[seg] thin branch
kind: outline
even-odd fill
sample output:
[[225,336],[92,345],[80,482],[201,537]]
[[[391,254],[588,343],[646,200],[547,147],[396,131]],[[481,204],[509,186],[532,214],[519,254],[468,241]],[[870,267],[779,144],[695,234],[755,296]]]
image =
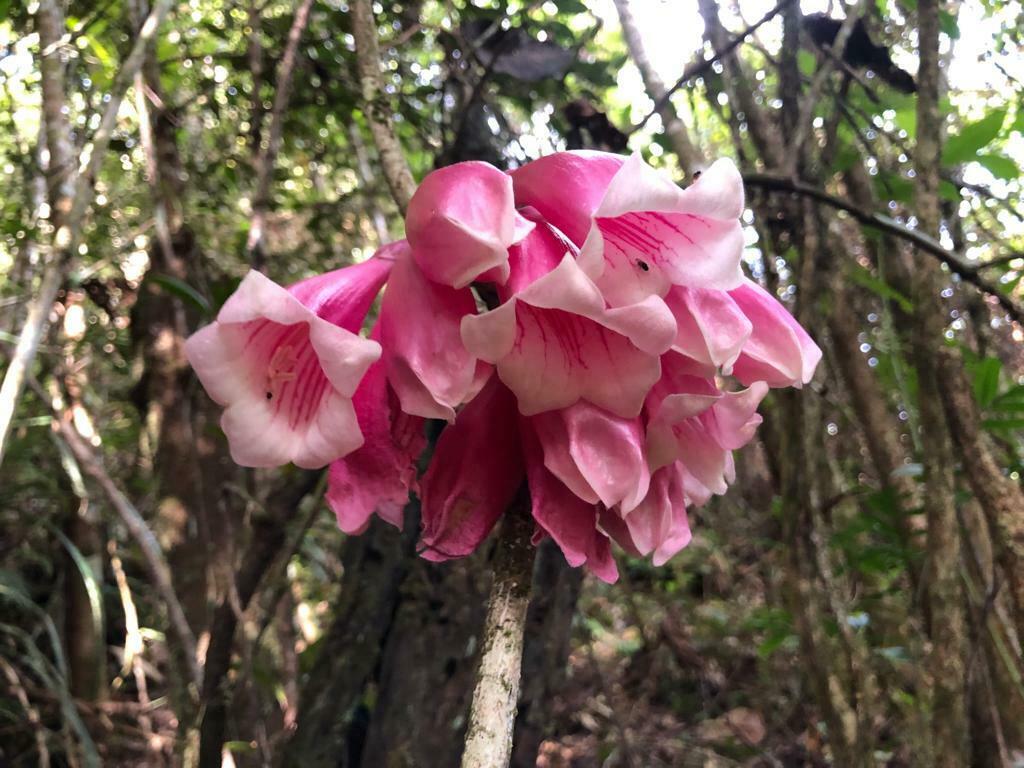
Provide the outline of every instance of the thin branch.
[[285,51],[277,70],[275,98],[272,107],[268,140],[261,144],[256,164],[257,179],[246,249],[247,259],[254,268],[261,269],[264,255],[262,247],[266,218],[270,205],[270,186],[283,135],[284,116],[289,102],[299,43],[306,28],[314,0],[303,0],[296,11],[288,36]]
[[117,486],[104,467],[102,461],[75,429],[71,422],[60,414],[55,413],[53,423],[57,432],[68,447],[83,470],[100,486],[131,536],[139,546],[156,590],[166,607],[171,628],[177,637],[187,664],[190,676],[197,689],[201,685],[202,675],[196,657],[196,639],[188,623],[173,586],[171,571],[158,542],[140,513]]
[[416,185],[399,141],[394,131],[391,112],[381,78],[381,61],[376,24],[374,19],[371,0],[353,0],[351,7],[351,21],[356,50],[357,68],[364,113],[379,154],[381,166],[391,194],[403,215],[414,192]]
[[837,61],[842,61],[848,41],[857,23],[866,10],[869,0],[861,0],[857,8],[850,12],[842,24],[831,46],[822,46],[835,54],[819,65],[808,91],[801,103],[799,113],[795,125],[795,131],[787,147],[786,156],[789,173],[795,173],[798,165],[802,147],[813,119],[814,108],[818,105],[824,84]]
[[1011,262],[1018,260],[1024,260],[1024,252],[1012,252],[994,258],[977,265],[976,269],[980,270],[1007,265]]
[[84,148],[79,161],[79,168],[69,212],[57,231],[54,241],[54,255],[45,270],[37,297],[31,306],[24,326],[0,388],[0,464],[2,462],[15,410],[40,343],[48,327],[50,311],[64,280],[66,270],[81,243],[84,220],[92,202],[96,175],[110,140],[124,95],[142,65],[147,49],[173,0],[157,0],[139,33],[134,45],[111,86],[107,106],[91,142]]
[[671,87],[667,89],[662,97],[655,100],[654,108],[637,124],[624,133],[628,136],[642,129],[650,119],[662,109],[676,91],[692,79],[705,73],[713,64],[729,54],[758,29],[777,15],[795,0],[782,0],[775,7],[770,10],[756,22],[738,34],[729,42],[720,49],[715,51],[711,58],[706,59],[700,55],[688,65],[680,77]]
[[995,297],[1007,313],[1018,323],[1024,323],[1024,307],[979,273],[990,264],[972,264],[962,255],[945,248],[936,240],[923,232],[911,229],[884,215],[862,209],[843,199],[832,195],[809,184],[794,180],[787,176],[763,173],[743,173],[744,185],[772,192],[781,192],[801,195],[839,210],[845,211],[862,224],[903,239],[923,252],[936,257],[946,263],[950,271],[983,292]]

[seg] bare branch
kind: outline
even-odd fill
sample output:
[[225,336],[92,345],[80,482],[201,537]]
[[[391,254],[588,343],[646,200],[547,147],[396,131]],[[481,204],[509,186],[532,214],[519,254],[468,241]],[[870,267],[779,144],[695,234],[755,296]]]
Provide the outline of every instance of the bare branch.
[[482,651],[471,708],[461,768],[505,768],[509,763],[520,683],[525,622],[531,586],[534,549],[530,542],[532,524],[528,510],[520,499],[507,511],[496,546],[494,573],[484,628]]
[[949,267],[950,271],[982,291],[996,298],[1007,313],[1017,322],[1024,323],[1024,308],[1014,299],[982,276],[981,272],[988,264],[972,264],[962,255],[945,248],[936,240],[922,231],[911,229],[884,215],[865,210],[841,198],[832,195],[809,184],[794,180],[787,176],[763,173],[743,173],[744,185],[770,191],[791,193],[810,198],[838,210],[847,212],[862,224],[898,237],[910,243],[923,252],[940,259]]
[[351,7],[352,32],[355,39],[358,75],[365,116],[378,151],[383,172],[392,196],[403,215],[415,190],[415,182],[393,127],[391,112],[382,83],[377,29],[373,14],[371,0],[353,0]]

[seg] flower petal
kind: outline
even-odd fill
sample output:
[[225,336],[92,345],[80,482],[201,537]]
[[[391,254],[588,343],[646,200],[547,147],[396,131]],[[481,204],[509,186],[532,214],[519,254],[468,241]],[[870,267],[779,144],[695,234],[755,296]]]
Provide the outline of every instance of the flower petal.
[[398,256],[382,300],[380,316],[381,338],[389,382],[407,413],[428,418],[454,419],[455,407],[469,399],[479,385],[476,361],[463,344],[459,328],[462,318],[477,311],[470,289],[459,290],[428,281],[407,251]]
[[513,394],[492,376],[479,394],[459,412],[454,424],[445,429],[438,440],[429,468],[421,480],[423,534],[421,541],[423,558],[439,561],[470,554],[488,534],[521,487],[524,476],[522,453],[518,438],[518,421]]
[[655,553],[654,561],[656,565],[661,565],[670,557],[688,544],[690,539],[690,532],[685,510],[686,506],[682,475],[678,464],[672,464],[659,470],[652,478],[650,491],[639,506],[624,517],[631,539],[641,554]]
[[288,292],[314,313],[331,323],[342,327],[354,333],[358,333],[374,300],[387,279],[394,264],[394,254],[404,248],[402,241],[384,246],[371,258],[365,261],[304,280],[289,287]]
[[678,331],[674,349],[712,369],[721,368],[724,374],[729,375],[735,362],[751,333],[752,325],[727,292],[717,290],[674,286],[664,298],[677,321]]
[[600,502],[609,507],[620,505],[626,511],[633,509],[647,493],[650,475],[646,464],[644,442],[639,419],[623,419],[583,401],[565,409],[547,412],[531,417],[530,423],[542,447],[545,467],[582,500],[592,504]]
[[756,383],[745,391],[720,393],[712,381],[672,373],[673,365],[666,361],[666,374],[653,390],[647,404],[647,455],[651,470],[658,470],[677,461],[699,483],[695,492],[699,494],[702,487],[715,494],[723,494],[734,477],[734,466],[731,452],[749,442],[762,420],[756,409],[767,390],[765,383]]
[[738,219],[743,207],[742,181],[734,165],[728,160],[718,160],[690,187],[682,190],[635,154],[625,161],[607,188],[579,257],[581,268],[595,279],[606,299],[613,307],[635,303],[650,295],[664,295],[672,284],[726,290],[737,287],[741,283],[740,259],[743,247],[742,229]]
[[530,231],[530,226],[516,215],[511,178],[488,163],[474,161],[455,164],[432,172],[423,180],[409,204],[406,220],[407,234],[415,260],[426,277],[435,282],[455,288],[465,287],[483,273],[495,268],[507,275],[507,247]]
[[349,534],[361,533],[367,527],[370,515],[376,512],[385,520],[398,528],[402,527],[404,507],[408,501],[409,493],[417,488],[415,462],[426,446],[424,419],[406,414],[390,404],[384,364],[380,361],[370,368],[353,398],[353,404],[365,442],[360,448],[331,464],[328,479],[327,502],[336,515],[340,529]]
[[733,372],[745,385],[755,381],[764,381],[773,387],[791,386],[800,387],[810,381],[822,356],[821,350],[782,304],[752,280],[745,280],[742,286],[729,292],[731,297],[752,324],[752,332],[734,366]]
[[656,354],[667,349],[675,336],[675,322],[664,302],[654,296],[640,305],[608,311],[593,283],[579,269],[568,254],[556,268],[533,282],[499,308],[483,315],[463,318],[463,341],[472,354],[497,365],[499,376],[517,395],[521,414],[528,415],[569,406],[582,398],[628,419],[638,414],[647,391],[661,374]]
[[625,160],[621,155],[591,151],[557,152],[531,162],[512,172],[512,177],[517,205],[534,207],[544,219],[560,230],[578,246],[582,246],[590,230],[593,216],[599,207],[609,184]]
[[537,524],[554,539],[562,551],[569,565],[575,568],[584,564],[601,579],[610,583],[614,582],[618,575],[607,537],[597,527],[597,507],[579,498],[552,474],[544,465],[541,446],[530,423],[522,423],[522,440],[533,516]]

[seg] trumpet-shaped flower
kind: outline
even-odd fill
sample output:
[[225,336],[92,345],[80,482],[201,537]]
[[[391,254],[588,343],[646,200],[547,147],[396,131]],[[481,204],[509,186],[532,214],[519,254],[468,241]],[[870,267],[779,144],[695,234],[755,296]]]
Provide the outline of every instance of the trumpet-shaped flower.
[[186,355],[210,396],[225,408],[221,421],[234,460],[243,466],[268,467],[291,462],[306,468],[321,467],[361,446],[362,439],[351,399],[368,367],[380,356],[380,344],[357,336],[364,317],[393,264],[386,258],[379,258],[312,278],[285,289],[257,271],[250,272],[221,309],[215,322],[195,333],[186,343]]
[[741,285],[740,257],[744,243],[739,218],[743,208],[742,181],[734,165],[728,160],[717,161],[692,185],[684,190],[650,167],[636,154],[627,158],[599,153],[560,153],[530,163],[513,173],[517,204],[533,207],[545,218],[568,235],[580,248],[579,267],[596,282],[610,306],[632,305],[651,295],[664,296],[672,285],[727,290]]
[[[822,352],[777,299],[741,274],[743,193],[739,174],[729,161],[719,161],[683,190],[640,160],[597,152],[567,152],[536,160],[508,175],[484,163],[463,163],[429,174],[411,201],[406,220],[408,240],[389,245],[368,262],[283,288],[256,272],[249,275],[212,323],[186,344],[189,357],[212,398],[226,406],[222,422],[236,461],[257,467],[293,461],[309,468],[331,463],[327,499],[344,531],[361,533],[374,513],[400,528],[409,494],[421,497],[421,556],[436,561],[468,555],[481,544],[505,510],[528,489],[536,541],[550,536],[572,566],[584,566],[606,582],[618,577],[611,542],[660,566],[692,539],[686,510],[726,491],[735,478],[734,452],[750,442],[761,419],[756,410],[769,388],[809,383]],[[426,448],[426,419],[446,420],[424,474],[417,479],[416,467]],[[369,340],[357,335],[372,301],[386,281],[378,322]],[[726,376],[747,387],[736,391]]]
[[610,583],[617,579],[618,573],[607,536],[598,526],[598,507],[575,494],[546,467],[540,442],[528,420],[523,420],[522,437],[532,514],[538,531],[534,538],[535,544],[545,535],[550,535],[561,550],[570,566],[577,567],[584,565],[599,578]]
[[693,479],[714,494],[723,494],[735,476],[731,452],[748,444],[762,420],[756,409],[769,388],[764,382],[757,382],[741,392],[720,392],[713,381],[694,376],[687,362],[680,356],[666,355],[663,361],[663,377],[651,391],[645,407],[647,414],[647,455],[651,470],[655,471],[678,461]]
[[546,468],[579,498],[591,504],[601,503],[608,507],[620,506],[625,513],[637,506],[647,493],[650,479],[646,458],[642,425],[638,418],[626,419],[612,414],[585,401],[581,401],[567,408],[543,413],[531,418],[530,422],[543,450],[543,462]]
[[745,279],[742,286],[730,292],[731,298],[752,324],[752,332],[734,366],[733,372],[744,384],[762,380],[772,387],[800,386],[809,383],[823,354],[807,333],[781,303],[753,281]]
[[519,439],[515,400],[511,392],[493,375],[478,395],[460,411],[453,425],[446,427],[438,440],[430,465],[421,482],[423,535],[421,541],[421,554],[425,559],[439,561],[470,554],[488,534],[501,514],[507,509],[522,484],[524,473],[523,457]]
[[[676,334],[676,323],[664,301],[655,295],[628,307],[608,309],[598,287],[583,273],[572,254],[548,228],[537,228],[512,255],[509,285],[519,288],[498,308],[480,315],[468,315],[462,319],[462,338],[467,349],[477,357],[495,364],[500,378],[516,394],[521,414],[530,415],[569,406],[582,399],[627,419],[638,414],[648,389],[661,375],[657,356],[669,348]],[[536,278],[523,287],[519,272]]]

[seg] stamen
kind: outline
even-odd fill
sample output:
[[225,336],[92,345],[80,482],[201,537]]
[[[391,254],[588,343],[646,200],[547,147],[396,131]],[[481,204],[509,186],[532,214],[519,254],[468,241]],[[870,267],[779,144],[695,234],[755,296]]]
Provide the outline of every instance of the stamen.
[[297,356],[292,345],[285,344],[276,349],[268,364],[267,371],[267,389],[266,394],[267,400],[271,400],[279,394],[282,386],[287,382],[295,380],[297,375],[294,369],[297,362]]

